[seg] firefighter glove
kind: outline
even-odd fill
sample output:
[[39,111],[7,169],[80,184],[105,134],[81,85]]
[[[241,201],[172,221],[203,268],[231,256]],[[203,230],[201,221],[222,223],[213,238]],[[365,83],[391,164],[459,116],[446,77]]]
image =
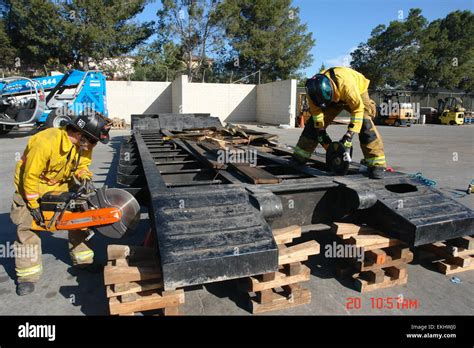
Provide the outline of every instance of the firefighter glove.
[[340,141],[346,149],[350,149],[352,146],[352,139],[354,132],[350,131],[347,131],[343,137],[342,137]]
[[40,225],[44,224],[44,219],[40,209],[38,208],[33,208],[35,209],[31,209],[31,214],[38,225]]

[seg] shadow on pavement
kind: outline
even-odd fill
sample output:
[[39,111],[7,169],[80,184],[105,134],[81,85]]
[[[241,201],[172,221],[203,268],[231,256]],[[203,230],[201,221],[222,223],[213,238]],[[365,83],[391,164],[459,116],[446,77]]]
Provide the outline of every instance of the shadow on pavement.
[[232,280],[214,283],[205,284],[204,286],[207,291],[215,296],[219,298],[227,298],[240,308],[248,312],[250,307],[248,293],[239,290],[239,279],[235,280]]

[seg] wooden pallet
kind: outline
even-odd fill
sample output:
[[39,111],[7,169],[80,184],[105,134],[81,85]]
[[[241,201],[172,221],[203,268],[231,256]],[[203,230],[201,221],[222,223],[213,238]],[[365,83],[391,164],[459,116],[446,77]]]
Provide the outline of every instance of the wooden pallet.
[[406,284],[408,280],[407,264],[413,261],[413,254],[408,247],[399,240],[386,236],[380,232],[370,227],[344,223],[335,223],[332,230],[340,239],[342,243],[351,245],[361,249],[364,254],[364,260],[359,260],[352,258],[346,258],[340,260],[336,269],[336,275],[342,278],[350,276],[353,280],[355,289],[360,292],[366,292]]
[[107,251],[109,261],[107,265],[104,269],[104,282],[106,289],[106,295],[109,300],[109,310],[111,315],[134,315],[137,313],[157,310],[161,310],[163,315],[179,315],[179,306],[184,303],[184,290],[163,291],[163,286],[160,268],[156,256],[156,252],[154,248],[141,247],[133,247],[122,245],[109,245]]
[[113,118],[112,121],[112,129],[125,129],[127,125],[126,126],[126,121],[123,119],[117,118]]
[[315,241],[310,241],[290,246],[284,245],[291,243],[297,238],[301,236],[301,227],[297,226],[291,226],[286,228],[273,230],[273,234],[279,250],[279,267],[278,271],[262,275],[250,277],[243,280],[240,285],[242,290],[249,293],[250,299],[250,310],[253,314],[289,308],[310,303],[311,301],[311,292],[307,289],[302,287],[301,283],[310,280],[310,269],[301,263],[307,260],[309,256],[319,254],[320,248],[319,244]]
[[474,270],[474,236],[466,236],[442,242],[437,242],[419,247],[419,249],[427,252],[431,257],[435,256],[435,260],[432,260],[435,264],[439,272],[447,275]]

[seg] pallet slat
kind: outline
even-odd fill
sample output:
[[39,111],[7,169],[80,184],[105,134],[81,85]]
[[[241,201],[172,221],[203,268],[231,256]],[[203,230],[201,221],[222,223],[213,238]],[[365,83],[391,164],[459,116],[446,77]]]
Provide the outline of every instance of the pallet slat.
[[251,309],[253,314],[262,313],[283,309],[286,309],[302,305],[311,303],[311,292],[307,289],[302,289],[299,296],[288,297],[282,294],[278,293],[273,293],[272,296],[273,297],[271,301],[266,303],[260,303],[254,298],[251,299]]
[[[146,280],[144,281],[133,282],[122,284],[115,284],[106,286],[106,294],[108,298],[115,297],[131,293],[135,293],[145,291],[157,289],[162,289],[162,284],[154,280]],[[123,287],[117,287],[121,285]]]
[[[425,252],[432,257],[435,256],[437,259],[431,260],[437,267],[438,271],[446,275],[464,272],[474,270],[474,236],[465,236],[441,242],[432,243],[420,247],[416,250]],[[420,260],[424,260],[422,252],[418,254]]]
[[161,271],[155,267],[138,267],[136,266],[132,267],[128,266],[124,267],[120,266],[113,266],[108,264],[108,265],[104,267],[104,284],[108,285],[129,282],[139,281],[153,279],[157,279],[161,278]]
[[284,228],[278,229],[274,229],[273,231],[273,235],[276,243],[278,244],[289,243],[294,239],[299,238],[301,235],[301,227],[296,225],[292,225]]
[[163,291],[163,287],[160,268],[156,261],[156,252],[153,248],[137,247],[118,245],[110,245],[108,248],[108,256],[109,260],[107,265],[104,269],[104,283],[106,287],[106,293],[109,303],[109,310],[111,315],[133,315],[137,312],[143,312],[161,309],[165,315],[179,315],[178,306],[184,303],[184,290]]
[[389,237],[378,231],[370,227],[344,223],[336,223],[333,232],[346,244],[350,244],[362,249],[364,253],[364,261],[359,261],[354,258],[342,260],[349,265],[341,266],[341,261],[337,272],[341,277],[349,276],[353,277],[355,289],[360,292],[366,292],[406,284],[408,280],[407,270],[406,265],[413,260],[413,254],[406,245],[399,240]]
[[283,246],[279,247],[279,257],[278,259],[279,265],[289,264],[289,263],[305,261],[309,258],[307,256],[319,254],[320,250],[320,246],[317,242],[312,240],[304,243],[295,245],[290,247],[285,247]]
[[273,234],[279,251],[279,271],[259,276],[255,276],[247,278],[245,283],[242,283],[241,289],[249,293],[249,300],[250,310],[253,314],[289,308],[309,303],[311,302],[311,292],[307,289],[301,287],[301,283],[310,279],[310,269],[306,266],[301,264],[301,262],[307,260],[309,256],[320,253],[320,245],[315,241],[310,241],[290,246],[284,245],[288,243],[297,243],[293,240],[301,236],[302,231],[300,226],[289,226],[289,227],[273,230]]
[[109,303],[110,314],[113,315],[124,314],[134,312],[139,312],[156,309],[168,307],[173,307],[178,306],[184,303],[184,290],[177,290],[177,296],[162,296],[157,293],[152,295],[144,296],[139,296],[135,301],[129,302],[121,303],[117,297],[110,298]]
[[260,280],[256,277],[249,277],[248,291],[254,292],[280,287],[291,284],[310,280],[310,269],[306,266],[302,265],[301,269],[299,274],[292,275],[288,275],[285,271],[276,272],[276,276],[274,280],[266,281]]

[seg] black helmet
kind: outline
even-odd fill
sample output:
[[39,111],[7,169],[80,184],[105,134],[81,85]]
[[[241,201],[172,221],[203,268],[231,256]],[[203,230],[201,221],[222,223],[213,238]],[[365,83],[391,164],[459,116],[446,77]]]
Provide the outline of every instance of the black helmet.
[[326,75],[322,74],[318,74],[307,80],[305,86],[307,94],[312,101],[313,101],[315,105],[322,108],[326,108],[332,100],[334,92],[330,80]]
[[111,124],[110,120],[97,112],[85,112],[84,113],[70,121],[69,124],[78,130],[82,133],[89,139],[94,142],[100,141],[102,143],[106,144],[109,140],[109,132]]

